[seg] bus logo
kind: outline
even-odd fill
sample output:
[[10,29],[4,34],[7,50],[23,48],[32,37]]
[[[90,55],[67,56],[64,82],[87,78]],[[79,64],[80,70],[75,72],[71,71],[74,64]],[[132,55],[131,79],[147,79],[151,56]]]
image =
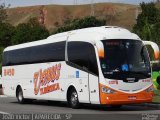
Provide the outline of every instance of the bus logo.
[[40,69],[39,71],[34,73],[34,94],[37,95],[40,91],[40,95],[45,94],[50,92],[55,91],[60,89],[59,83],[53,83],[57,80],[59,80],[60,76],[61,64],[59,64],[61,63],[57,64],[44,70]]
[[131,83],[135,82],[135,78],[127,78],[127,80],[126,78],[127,82]]
[[79,78],[79,71],[76,71],[76,78]]

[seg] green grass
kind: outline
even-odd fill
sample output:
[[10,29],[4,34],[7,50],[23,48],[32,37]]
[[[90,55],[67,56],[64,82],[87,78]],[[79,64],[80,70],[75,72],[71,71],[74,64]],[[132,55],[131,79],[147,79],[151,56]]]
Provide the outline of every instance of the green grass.
[[160,72],[158,70],[157,72],[153,72],[152,75],[153,82],[154,86],[154,93],[155,95],[153,99],[153,102],[160,103],[160,89],[157,89],[160,87],[156,81],[156,79],[160,74]]
[[156,103],[160,103],[160,96],[156,96],[153,98],[153,102]]
[[153,99],[153,102],[160,103],[160,90],[156,90],[154,91],[155,95]]
[[156,82],[156,78],[160,75],[160,72],[158,71],[154,72],[152,74],[153,83],[155,91],[156,89],[157,91],[159,87],[160,89],[160,85]]

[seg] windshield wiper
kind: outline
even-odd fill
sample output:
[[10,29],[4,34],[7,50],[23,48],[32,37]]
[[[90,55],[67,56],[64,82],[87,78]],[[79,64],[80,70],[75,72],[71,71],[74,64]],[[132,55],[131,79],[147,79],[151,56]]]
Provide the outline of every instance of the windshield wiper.
[[113,70],[111,71],[113,72],[120,72],[120,70],[121,69],[117,68]]
[[145,77],[149,77],[147,76],[151,75],[151,73],[147,73],[134,71],[129,72],[132,73],[145,76]]

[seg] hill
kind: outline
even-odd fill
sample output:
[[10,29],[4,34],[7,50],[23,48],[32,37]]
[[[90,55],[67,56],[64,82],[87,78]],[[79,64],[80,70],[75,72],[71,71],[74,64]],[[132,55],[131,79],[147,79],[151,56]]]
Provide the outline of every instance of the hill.
[[[38,17],[40,22],[46,26],[50,31],[52,30],[59,25],[62,25],[66,20],[71,19],[80,18],[85,16],[89,16],[91,12],[90,13],[91,9],[90,5],[79,5],[75,6],[71,5],[47,5],[43,6],[39,6],[21,7],[7,9],[8,18],[8,22],[15,26],[21,23],[27,22],[30,18],[34,17]],[[114,25],[124,27],[128,29],[131,29],[136,22],[136,10],[139,9],[139,6],[126,4],[114,3],[99,3],[94,5],[95,11],[95,16],[98,18],[107,20],[107,25]]]

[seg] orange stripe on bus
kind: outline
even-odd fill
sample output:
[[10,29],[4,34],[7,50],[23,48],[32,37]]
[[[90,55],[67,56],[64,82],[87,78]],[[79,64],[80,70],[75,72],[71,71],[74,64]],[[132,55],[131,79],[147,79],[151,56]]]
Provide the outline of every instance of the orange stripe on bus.
[[155,56],[155,59],[159,59],[159,57],[160,53],[158,52],[154,52]]
[[[100,84],[99,83],[100,89],[100,102],[101,104],[112,105],[119,105],[128,104],[137,103],[152,102],[153,94],[153,92],[146,92],[146,90],[142,91],[138,93],[125,93],[115,90],[115,93],[111,94],[103,93],[102,91],[102,87],[110,88],[104,85]],[[128,99],[131,95],[131,97],[134,96],[137,98],[134,100]]]
[[100,49],[99,48],[98,53],[99,57],[104,58],[104,50]]

